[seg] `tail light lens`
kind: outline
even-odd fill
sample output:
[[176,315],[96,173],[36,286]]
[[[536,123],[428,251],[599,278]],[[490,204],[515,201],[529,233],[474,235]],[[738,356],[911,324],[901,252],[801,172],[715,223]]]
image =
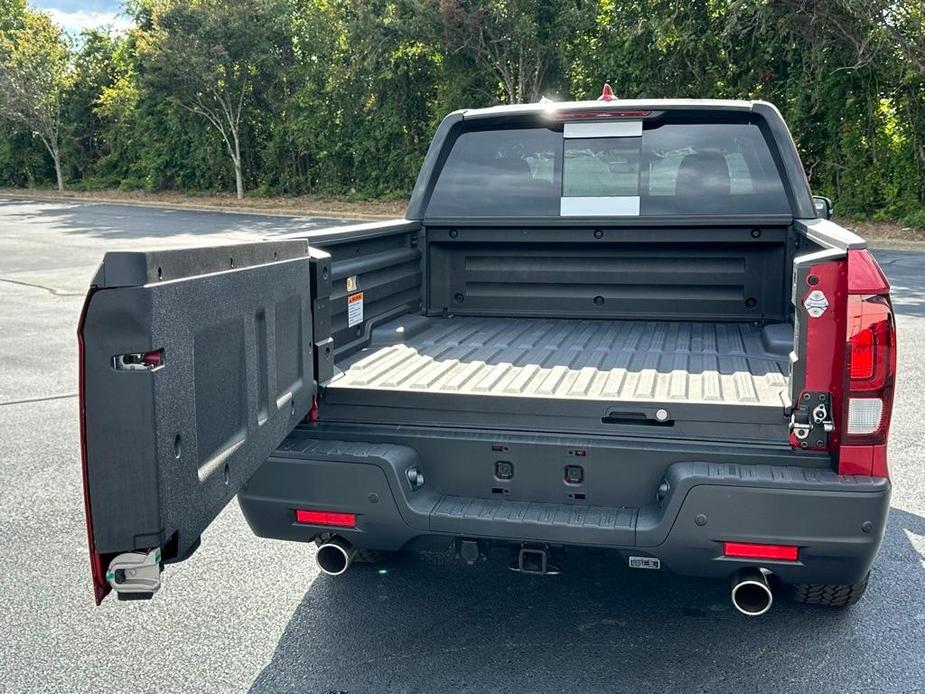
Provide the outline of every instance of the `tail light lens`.
[[897,346],[895,318],[889,297],[889,282],[868,250],[851,250],[848,254],[848,275],[846,365],[838,470],[842,474],[889,476],[886,445],[892,410],[896,372]]
[[874,352],[876,342],[873,328],[862,328],[856,333],[850,337],[850,379],[855,380],[871,379],[873,373],[873,368],[875,363]]
[[848,376],[846,425],[844,443],[850,445],[884,443],[887,436],[892,407],[896,360],[896,343],[895,322],[889,298],[883,295],[849,295],[848,300]]

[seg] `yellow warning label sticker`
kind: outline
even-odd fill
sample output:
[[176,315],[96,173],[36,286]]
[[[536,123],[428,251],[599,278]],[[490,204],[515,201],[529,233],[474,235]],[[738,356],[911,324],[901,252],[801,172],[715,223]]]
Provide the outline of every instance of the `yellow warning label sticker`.
[[347,296],[348,320],[348,327],[352,327],[363,322],[363,302],[364,296],[363,291]]

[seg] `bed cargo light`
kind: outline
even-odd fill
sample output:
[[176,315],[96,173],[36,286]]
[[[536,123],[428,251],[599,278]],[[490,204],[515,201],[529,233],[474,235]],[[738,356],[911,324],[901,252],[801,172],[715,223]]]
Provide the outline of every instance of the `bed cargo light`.
[[758,559],[788,561],[798,561],[798,547],[790,545],[758,544],[754,543],[725,542],[723,554],[726,557],[748,559]]
[[296,509],[295,514],[296,522],[302,524],[334,526],[341,527],[356,528],[356,514],[352,513],[322,511],[303,509]]
[[602,103],[602,107],[594,110],[561,111],[553,109],[549,113],[550,118],[560,121],[587,121],[599,119],[613,119],[630,118],[635,119],[646,118],[652,115],[653,111],[646,109],[619,109],[610,107],[610,102],[619,101],[608,82],[604,84],[600,97],[596,100]]
[[607,119],[612,120],[622,118],[627,118],[634,119],[645,118],[651,115],[653,111],[647,110],[630,110],[600,109],[602,110],[584,111],[573,111],[555,112],[552,116],[555,120],[562,121],[588,121],[598,119]]

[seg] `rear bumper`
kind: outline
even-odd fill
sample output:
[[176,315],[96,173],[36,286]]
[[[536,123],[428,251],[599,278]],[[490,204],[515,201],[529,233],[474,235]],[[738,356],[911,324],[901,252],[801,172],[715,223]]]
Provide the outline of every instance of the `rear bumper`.
[[[662,482],[668,486],[660,502],[652,488],[652,504],[641,508],[612,507],[453,496],[440,493],[426,483],[415,491],[407,480],[406,469],[421,465],[416,451],[408,446],[290,439],[268,460],[238,496],[247,521],[258,536],[308,542],[322,532],[335,531],[363,549],[395,550],[407,547],[446,547],[454,537],[491,541],[591,547],[614,550],[625,556],[658,557],[663,568],[684,575],[726,577],[742,566],[760,564],[774,571],[783,582],[848,584],[860,581],[870,568],[884,532],[890,497],[890,482],[883,478],[839,476],[828,470],[766,465],[678,462],[669,466]],[[723,541],[796,545],[800,548],[798,561],[748,561],[722,557]],[[294,523],[296,507],[357,513],[357,528],[339,529]]]

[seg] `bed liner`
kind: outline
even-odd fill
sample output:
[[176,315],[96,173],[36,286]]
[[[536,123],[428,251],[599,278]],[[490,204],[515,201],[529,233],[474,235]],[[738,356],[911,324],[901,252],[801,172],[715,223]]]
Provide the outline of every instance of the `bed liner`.
[[[658,400],[783,406],[787,382],[787,353],[771,353],[760,327],[751,323],[721,323],[641,321],[610,321],[455,317],[450,319],[413,317],[420,320],[393,321],[379,329],[376,342],[338,365],[344,372],[329,387],[487,395],[524,396],[633,402]],[[390,332],[396,343],[382,344]]]
[[782,409],[787,385],[789,342],[793,327],[783,324],[768,326],[746,323],[487,318],[481,317],[428,317],[417,315],[395,320],[375,329],[370,346],[338,363],[340,373],[327,385],[327,393],[341,403],[349,392],[370,391],[410,394],[536,398],[613,403],[701,403]]

